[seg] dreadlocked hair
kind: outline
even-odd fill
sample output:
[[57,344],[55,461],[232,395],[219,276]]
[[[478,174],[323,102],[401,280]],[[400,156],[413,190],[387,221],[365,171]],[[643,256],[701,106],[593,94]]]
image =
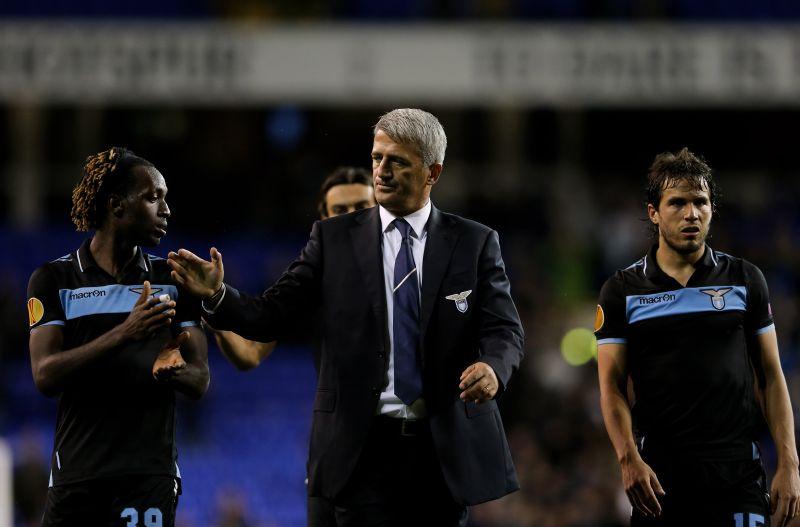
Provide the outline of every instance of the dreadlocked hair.
[[132,169],[137,166],[153,167],[152,163],[136,155],[130,150],[120,147],[113,147],[107,150],[88,156],[83,171],[83,176],[72,192],[72,201],[71,218],[78,231],[87,231],[100,227],[104,219],[104,204],[108,196],[113,193],[125,194],[132,181]]

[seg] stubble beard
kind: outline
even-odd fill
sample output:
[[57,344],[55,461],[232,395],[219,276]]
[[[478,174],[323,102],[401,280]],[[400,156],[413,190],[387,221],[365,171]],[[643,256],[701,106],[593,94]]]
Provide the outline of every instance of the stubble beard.
[[678,238],[680,235],[679,231],[675,237],[668,235],[659,227],[661,237],[672,250],[679,254],[684,255],[692,254],[702,248],[707,236],[708,231],[702,231],[696,240],[681,240]]

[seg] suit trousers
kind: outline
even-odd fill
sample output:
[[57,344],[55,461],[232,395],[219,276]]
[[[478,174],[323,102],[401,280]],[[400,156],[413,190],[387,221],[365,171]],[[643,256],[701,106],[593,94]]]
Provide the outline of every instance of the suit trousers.
[[411,422],[383,416],[373,418],[366,442],[353,473],[341,493],[335,500],[336,523],[340,527],[397,527],[410,525],[448,527],[464,527],[467,522],[467,508],[454,500],[445,482],[435,450],[430,431],[425,420]]
[[323,497],[313,496],[309,496],[307,502],[307,525],[310,527],[336,527],[336,522],[333,501]]

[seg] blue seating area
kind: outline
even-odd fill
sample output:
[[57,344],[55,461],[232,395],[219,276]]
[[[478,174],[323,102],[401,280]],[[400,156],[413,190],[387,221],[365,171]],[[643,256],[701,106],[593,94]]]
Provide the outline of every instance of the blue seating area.
[[[239,372],[224,360],[214,346],[210,346],[211,386],[205,397],[199,402],[179,401],[179,464],[183,479],[183,490],[178,513],[179,526],[211,526],[216,524],[219,493],[228,493],[244,498],[249,524],[291,527],[305,525],[305,464],[310,426],[315,377],[310,351],[304,348],[279,347],[274,354],[257,369],[247,372]],[[6,406],[10,413],[5,416],[4,433],[16,453],[32,431],[46,443],[43,454],[49,455],[55,421],[56,402],[37,393],[31,378],[28,362],[18,361],[2,369],[2,381],[6,394],[13,403]]]
[[[249,517],[261,524],[287,526],[305,525],[305,466],[315,381],[315,375],[310,352],[302,348],[280,348],[258,368],[248,372],[240,372],[223,360],[215,349],[211,351],[212,382],[206,397],[191,409],[189,403],[181,405],[179,417],[179,463],[184,481],[184,492],[178,514],[191,516],[191,525],[213,525],[217,493],[230,490],[246,498]],[[196,420],[195,430],[190,431],[192,427],[186,420]]]

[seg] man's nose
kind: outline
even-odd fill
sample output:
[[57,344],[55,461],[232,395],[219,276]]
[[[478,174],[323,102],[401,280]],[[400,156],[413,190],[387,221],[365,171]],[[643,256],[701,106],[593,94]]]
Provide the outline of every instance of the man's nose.
[[697,207],[693,204],[689,204],[687,207],[686,216],[687,219],[695,219],[699,218],[699,208]]
[[167,205],[165,201],[163,207],[159,212],[162,217],[168,218],[171,216],[171,212],[168,205]]
[[388,178],[392,177],[390,166],[390,162],[386,158],[382,159],[377,167],[377,172],[380,177],[384,178]]

